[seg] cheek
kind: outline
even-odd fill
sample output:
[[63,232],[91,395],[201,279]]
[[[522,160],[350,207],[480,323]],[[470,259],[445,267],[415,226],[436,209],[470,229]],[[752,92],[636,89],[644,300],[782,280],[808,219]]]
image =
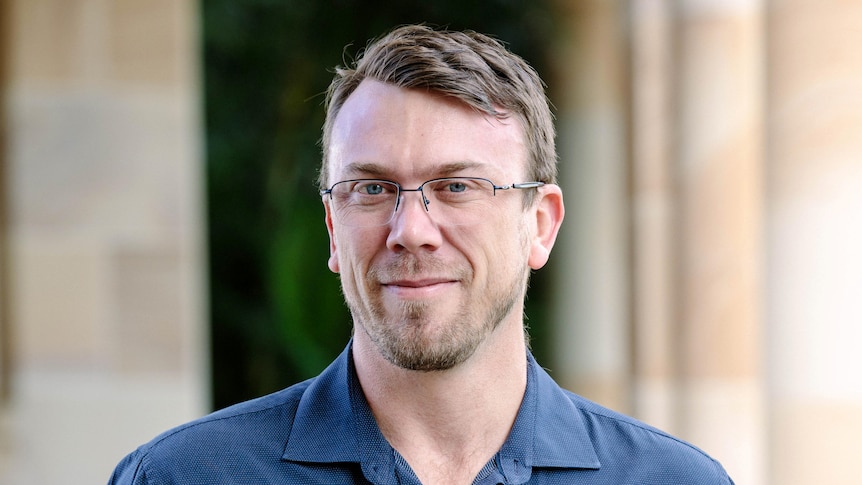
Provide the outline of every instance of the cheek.
[[525,270],[530,248],[530,230],[526,218],[514,217],[499,226],[494,244],[498,252],[494,263],[500,267],[500,271],[513,272],[521,272]]
[[480,225],[467,227],[455,232],[449,239],[454,247],[468,263],[475,278],[480,285],[492,285],[517,268],[519,271],[525,257],[524,231],[515,224],[504,220],[490,219]]
[[382,231],[350,229],[336,232],[336,250],[334,255],[343,278],[360,278],[364,275],[379,249],[385,245],[385,234],[381,234]]

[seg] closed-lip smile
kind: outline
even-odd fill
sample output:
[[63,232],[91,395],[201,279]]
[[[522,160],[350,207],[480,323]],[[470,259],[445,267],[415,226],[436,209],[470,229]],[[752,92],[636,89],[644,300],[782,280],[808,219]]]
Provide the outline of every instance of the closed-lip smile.
[[413,280],[406,279],[400,280],[393,280],[382,284],[385,286],[389,286],[413,288],[418,288],[436,285],[438,284],[455,282],[453,280],[446,278],[425,278]]
[[457,280],[433,277],[434,278],[408,279],[400,279],[388,281],[382,284],[384,290],[397,298],[414,299],[420,299],[437,297],[457,283]]

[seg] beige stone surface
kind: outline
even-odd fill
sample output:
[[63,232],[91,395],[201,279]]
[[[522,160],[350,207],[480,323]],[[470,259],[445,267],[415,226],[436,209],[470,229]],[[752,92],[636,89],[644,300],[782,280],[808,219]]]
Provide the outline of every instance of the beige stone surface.
[[182,306],[190,303],[183,300],[182,280],[179,268],[184,264],[175,250],[148,250],[119,248],[113,255],[113,283],[110,297],[114,304],[116,324],[113,335],[118,343],[113,349],[113,356],[118,368],[124,372],[135,373],[151,373],[182,374],[186,372],[184,354],[196,344],[186,340],[179,323],[183,321]]
[[671,100],[672,96],[672,3],[657,0],[644,0],[631,3],[627,19],[630,25],[631,93],[631,256],[632,384],[633,413],[650,424],[674,434],[680,427],[677,405],[678,393],[676,377],[674,280],[675,276],[674,220],[675,206],[674,172],[671,154],[673,125]]
[[94,0],[33,0],[29,1],[13,0],[8,2],[12,28],[11,37],[12,47],[10,74],[13,80],[53,83],[67,83],[79,81],[85,78],[89,67],[88,51],[88,25],[93,28],[86,19],[93,11]]
[[678,304],[682,326],[684,373],[691,378],[749,378],[759,373],[760,318],[760,273],[759,268],[763,157],[761,97],[762,74],[762,20],[758,1],[728,3],[726,8],[707,2],[689,2],[678,28],[679,63],[676,125],[677,167],[680,261]]
[[15,269],[11,276],[14,282],[15,322],[23,322],[27,325],[16,325],[16,364],[19,368],[68,366],[89,367],[107,364],[107,350],[110,343],[108,332],[108,311],[109,295],[105,292],[109,279],[106,263],[98,246],[91,241],[49,240],[45,238],[33,238],[16,241],[13,257]]
[[834,485],[856,485],[860,483],[859,468],[859,433],[862,428],[862,414],[858,403],[840,399],[786,399],[772,405],[770,442],[774,459],[771,472],[771,484],[805,484],[820,483]]
[[187,222],[190,215],[183,186],[191,182],[186,174],[190,171],[180,161],[193,154],[195,133],[190,128],[195,119],[189,91],[161,92],[157,90],[115,90],[99,93],[96,87],[63,91],[19,83],[14,88],[9,104],[15,118],[10,124],[10,158],[15,161],[10,170],[15,224],[22,230],[35,233],[47,230],[90,234],[104,240],[142,240],[160,242],[189,230]]
[[818,1],[785,0],[772,2],[768,17],[769,31],[768,139],[771,158],[767,264],[770,282],[767,297],[769,347],[765,356],[770,376],[770,470],[772,482],[791,485],[812,483],[859,484],[857,437],[862,433],[862,357],[858,344],[862,339],[862,253],[862,226],[859,222],[862,211],[862,56],[857,45],[862,44],[862,3],[832,0]]
[[138,84],[163,85],[167,87],[173,87],[189,81],[189,59],[193,58],[189,50],[187,35],[195,33],[188,30],[195,24],[187,16],[197,13],[195,9],[175,8],[176,0],[115,0],[105,4],[105,13],[108,17],[105,47],[109,50],[107,57],[109,78],[117,81]]
[[555,361],[548,364],[555,369],[554,377],[565,386],[580,390],[584,395],[619,411],[630,412],[629,379],[630,356],[627,339],[628,297],[626,278],[626,228],[625,139],[626,135],[624,37],[620,22],[622,2],[598,0],[579,2],[560,2],[561,39],[553,48],[558,70],[556,79],[550,79],[548,84],[556,86],[556,101],[558,108],[558,148],[560,155],[560,183],[565,191],[567,213],[552,261],[555,268],[555,297],[559,304],[557,311],[561,322],[554,343]]
[[13,485],[36,483],[105,483],[114,465],[130,450],[167,428],[205,413],[208,407],[203,254],[201,127],[198,105],[197,2],[164,0],[10,0],[7,4],[12,26],[7,45],[10,63],[5,93],[8,142],[5,161],[8,173],[10,268],[9,308],[15,358],[11,400],[0,408],[0,483]]

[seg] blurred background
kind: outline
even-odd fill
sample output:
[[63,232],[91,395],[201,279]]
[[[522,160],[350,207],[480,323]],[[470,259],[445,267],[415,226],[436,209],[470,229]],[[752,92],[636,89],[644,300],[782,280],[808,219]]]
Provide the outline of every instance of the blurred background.
[[348,62],[373,38],[401,23],[421,22],[494,34],[535,66],[546,82],[557,119],[561,177],[568,217],[549,266],[534,275],[527,305],[533,350],[562,386],[689,440],[720,460],[739,484],[857,484],[862,423],[862,105],[862,3],[839,0],[524,0],[455,1],[0,0],[0,484],[104,483],[121,457],[165,429],[235,402],[271,392],[316,374],[344,347],[352,327],[334,276],[326,267],[328,244],[316,185],[323,96],[335,66]]

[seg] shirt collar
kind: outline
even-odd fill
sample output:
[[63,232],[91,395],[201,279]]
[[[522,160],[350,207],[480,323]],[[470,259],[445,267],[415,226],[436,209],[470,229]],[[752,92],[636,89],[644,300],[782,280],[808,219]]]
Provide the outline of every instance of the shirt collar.
[[358,445],[354,417],[349,394],[349,378],[348,357],[350,345],[307,387],[300,399],[282,458],[289,461],[319,463],[358,462]]
[[[356,377],[348,345],[340,356],[310,384],[300,400],[283,455],[283,460],[312,463],[360,463],[366,477],[377,483],[385,483],[393,476],[394,460],[392,449],[379,430]],[[536,362],[528,351],[528,371],[527,388],[512,431],[500,451],[499,458],[502,471],[510,480],[529,477],[532,467],[577,468],[598,469],[600,465],[581,412],[567,395]]]
[[299,402],[282,458],[282,460],[309,463],[359,463],[366,478],[374,484],[396,483],[393,449],[380,431],[358,381],[351,356],[352,340],[337,359],[309,385]]
[[529,467],[579,468],[598,469],[600,464],[580,409],[575,406],[571,399],[538,364],[532,354],[528,352],[528,381],[524,400],[509,437],[501,450],[501,454],[511,453],[512,458],[519,454]]

